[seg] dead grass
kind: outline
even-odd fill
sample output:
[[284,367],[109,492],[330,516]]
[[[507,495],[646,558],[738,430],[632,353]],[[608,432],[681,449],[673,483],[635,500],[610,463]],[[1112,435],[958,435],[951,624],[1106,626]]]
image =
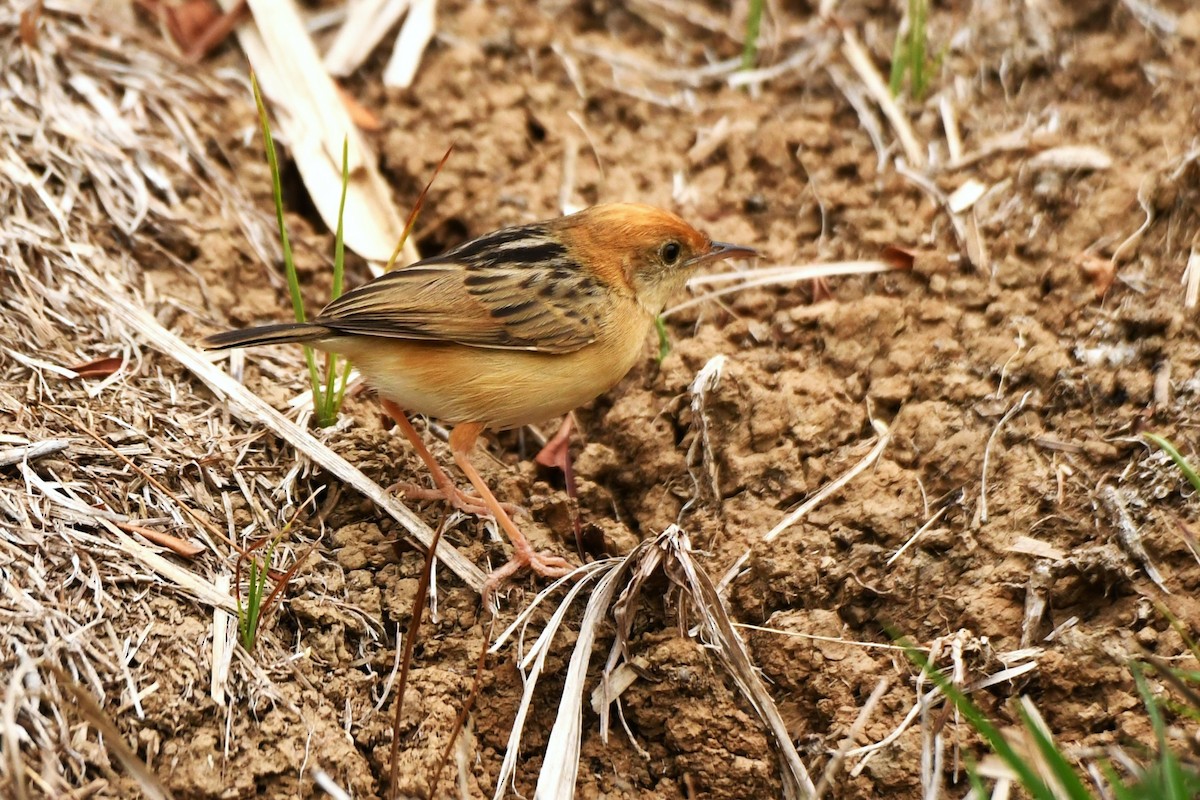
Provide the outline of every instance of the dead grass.
[[[62,795],[95,782],[123,795],[134,781],[149,797],[166,794],[113,728],[114,717],[145,718],[145,704],[184,709],[208,689],[208,676],[176,672],[182,664],[210,664],[210,633],[197,621],[232,608],[229,580],[240,542],[281,529],[300,504],[291,455],[264,439],[235,434],[221,424],[222,410],[167,361],[150,366],[144,339],[122,320],[91,302],[101,286],[107,303],[142,308],[142,259],[187,268],[158,243],[197,239],[196,219],[213,220],[244,235],[264,256],[273,254],[269,229],[210,145],[216,139],[189,110],[210,102],[233,103],[240,88],[180,67],[140,37],[136,43],[58,4],[47,3],[31,46],[20,44],[18,11],[11,5],[0,10],[0,65],[6,80],[0,98],[6,133],[0,148],[0,215],[5,221],[0,237],[0,402],[5,462],[0,478],[0,584],[5,587],[0,616],[0,668],[5,674],[2,773],[6,796]],[[237,677],[211,696],[220,705],[254,704],[254,696],[283,697],[270,674],[285,652],[274,642],[255,663],[239,657],[231,667]],[[129,530],[154,530],[197,546],[204,554],[180,560]],[[111,374],[82,379],[70,367],[117,353]],[[294,558],[318,532],[309,529],[281,544],[285,560]],[[199,308],[163,306],[165,314],[199,314]]]
[[[148,271],[190,268],[171,246],[204,240],[206,224],[233,232],[260,262],[275,262],[271,220],[250,202],[216,131],[235,117],[196,117],[195,109],[245,105],[245,86],[178,65],[142,36],[107,28],[51,1],[23,45],[17,10],[0,8],[0,177],[0,597],[0,670],[11,677],[0,698],[0,794],[16,796],[87,794],[164,796],[162,769],[192,770],[197,792],[252,794],[255,777],[211,769],[177,744],[200,720],[225,722],[208,755],[225,764],[256,725],[303,730],[303,750],[271,766],[282,782],[354,797],[378,790],[371,753],[384,747],[355,725],[384,712],[392,692],[390,639],[377,614],[338,594],[344,571],[325,541],[325,518],[344,484],[372,499],[409,537],[428,542],[429,528],[331,447],[341,428],[314,437],[191,349],[182,336],[215,304],[160,297]],[[555,44],[554,51],[581,98],[593,83],[659,107],[697,111],[699,90],[750,89],[826,72],[877,151],[877,168],[932,202],[932,227],[949,223],[950,258],[993,278],[1000,266],[982,232],[1012,212],[1008,192],[1020,176],[987,177],[985,168],[1005,154],[1042,152],[1029,168],[1072,175],[1109,169],[1113,158],[1097,148],[1080,149],[1050,119],[1034,118],[1007,132],[984,135],[959,123],[973,96],[962,83],[918,114],[881,91],[869,37],[833,24],[827,2],[821,15],[790,27],[768,17],[763,46],[775,56],[761,69],[738,73],[738,59],[669,63],[596,37]],[[919,738],[921,792],[945,795],[961,743],[940,695],[920,682],[891,694],[885,681],[851,707],[853,723],[830,731],[806,730],[826,776],[813,787],[788,728],[725,607],[724,595],[748,563],[830,496],[817,490],[795,510],[771,507],[778,523],[732,563],[718,585],[708,579],[680,527],[648,538],[626,560],[587,564],[568,601],[594,590],[568,674],[543,778],[551,795],[576,784],[587,668],[604,619],[618,626],[594,705],[608,734],[612,706],[641,676],[642,662],[628,644],[639,591],[651,573],[666,572],[686,629],[714,654],[776,742],[788,790],[809,795],[865,773],[905,736]],[[1160,575],[1143,534],[1146,498],[1067,457],[1054,465],[1060,506],[1072,491],[1096,508],[1095,527],[1115,533],[1115,544],[1089,542],[1069,553],[1028,535],[996,546],[1000,555],[1038,558],[1014,591],[1024,597],[1017,650],[994,653],[984,635],[962,628],[931,641],[931,653],[967,691],[997,687],[1034,674],[1047,647],[1078,632],[1080,617],[1052,618],[1053,583],[1063,575],[1125,585],[1138,572],[1167,592],[1178,574]],[[233,644],[237,554],[249,543],[279,533],[295,520],[294,530],[279,544],[279,563],[307,576],[297,601],[326,600],[357,632],[353,669],[380,685],[371,705],[315,714],[302,698],[321,689],[297,663],[312,659],[312,644],[265,631],[254,661]],[[987,537],[988,498],[1015,479],[1002,464],[1031,394],[1012,387],[1006,362],[985,373],[999,379],[976,480],[931,511],[921,485],[925,521],[904,544],[889,544],[885,570],[934,570],[944,551],[921,553],[927,538]],[[1194,197],[1195,145],[1131,194],[1129,224],[1093,246],[1112,250],[1106,284],[1169,216],[1166,252],[1188,262],[1189,306],[1197,283]],[[713,360],[691,382],[691,510],[721,501],[720,380],[730,361]],[[674,48],[696,31],[726,37],[730,20],[687,0],[642,0],[632,10]],[[502,796],[517,772],[521,734],[555,631],[576,619],[564,602],[518,661],[529,682],[493,791]],[[697,128],[687,162],[697,167],[742,135],[747,126],[723,116],[711,128]],[[814,277],[818,272],[800,267],[704,277],[694,287],[733,281],[736,291]],[[828,487],[834,492],[881,464],[893,432],[880,422],[873,451]],[[458,792],[465,796],[480,757],[468,729],[455,746]],[[574,203],[583,166],[575,141],[565,154],[560,203]],[[293,396],[301,393],[298,371],[268,355],[256,366]],[[1156,36],[1170,36],[1176,21],[1129,2],[1121,4]],[[439,559],[471,587],[482,580],[476,565],[450,548]],[[1050,53],[1049,26],[1033,11],[1022,19],[1039,54]],[[979,513],[967,523],[945,521],[968,494]],[[1085,446],[1042,436],[1046,450],[1081,456]],[[428,733],[424,708],[402,731],[415,740]],[[724,287],[672,309],[681,312],[728,293]],[[882,272],[885,262],[854,261],[860,272]],[[822,240],[827,232],[826,204],[818,197]],[[867,448],[851,441],[839,454],[861,455]],[[697,190],[681,183],[677,194],[686,204]],[[881,721],[872,716],[888,705],[902,710]],[[596,152],[583,117],[571,117]],[[1163,387],[1154,396],[1170,399],[1169,362]],[[946,142],[922,140],[940,125]],[[541,610],[535,601],[513,631]],[[647,753],[626,725],[636,756]],[[339,482],[314,480],[322,468]]]

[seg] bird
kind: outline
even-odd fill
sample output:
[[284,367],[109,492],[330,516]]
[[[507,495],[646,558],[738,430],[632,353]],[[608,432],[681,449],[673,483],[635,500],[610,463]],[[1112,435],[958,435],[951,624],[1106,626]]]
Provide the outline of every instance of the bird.
[[[594,205],[567,216],[495,230],[440,254],[388,272],[340,296],[309,321],[263,325],[208,335],[199,345],[214,350],[296,342],[347,357],[379,395],[384,411],[392,417],[430,472],[436,488],[419,493],[423,499],[441,499],[470,514],[493,516],[514,547],[512,559],[488,575],[489,591],[525,567],[546,578],[566,575],[573,566],[559,555],[535,551],[474,466],[471,455],[483,430],[506,430],[559,417],[609,390],[633,367],[667,302],[700,266],[723,259],[758,255],[753,248],[715,241],[670,211],[631,202]],[[437,418],[451,426],[449,442],[454,461],[477,492],[477,496],[458,489],[429,452],[408,419],[407,412]]]

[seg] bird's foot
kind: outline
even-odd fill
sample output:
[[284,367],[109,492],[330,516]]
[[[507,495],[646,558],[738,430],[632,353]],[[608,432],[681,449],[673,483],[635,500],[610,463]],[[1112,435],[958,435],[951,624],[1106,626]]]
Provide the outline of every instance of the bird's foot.
[[489,573],[484,585],[483,594],[486,601],[507,580],[523,569],[528,568],[537,575],[551,579],[561,578],[577,568],[564,558],[546,551],[537,551],[519,548],[508,562]]
[[[417,502],[444,501],[455,509],[475,517],[493,516],[483,498],[450,485],[445,487],[429,488],[405,481],[400,481],[388,487],[388,491]],[[528,515],[523,507],[515,504],[501,503],[501,507],[510,515]]]

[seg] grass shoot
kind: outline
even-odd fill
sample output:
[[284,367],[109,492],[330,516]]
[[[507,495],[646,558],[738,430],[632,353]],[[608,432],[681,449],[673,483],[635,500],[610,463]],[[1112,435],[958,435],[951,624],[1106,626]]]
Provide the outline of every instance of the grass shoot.
[[[306,312],[284,217],[281,179],[276,150],[265,105],[256,78],[252,73],[251,83],[259,117],[271,178],[274,201],[286,276],[296,322],[306,322]],[[305,345],[304,350],[313,399],[314,413],[317,426],[328,427],[335,424],[345,393],[350,371],[350,363],[334,354],[326,354],[324,362],[325,381],[321,378],[314,349]],[[331,300],[336,299],[341,295],[344,283],[344,231],[343,220],[348,184],[348,140],[344,138],[342,153],[342,188],[337,219]]]
[[927,21],[929,0],[908,0],[908,8],[906,18],[897,34],[894,47],[889,85],[892,96],[898,96],[903,88],[905,75],[908,75],[910,96],[917,100],[923,99],[928,89],[930,78],[929,71],[932,64],[927,53]]
[[658,351],[657,362],[661,364],[671,350],[671,345],[668,332],[663,315],[660,315],[655,318],[655,325],[658,337],[659,347]]
[[278,539],[268,541],[262,557],[252,554],[248,558],[248,579],[244,601],[240,590],[237,596],[238,626],[238,639],[244,649],[252,653],[256,645],[259,628],[266,610],[266,586],[270,571],[270,564]]
[[[1200,795],[1200,770],[1184,761],[1170,748],[1162,708],[1163,702],[1151,689],[1145,676],[1148,669],[1156,671],[1170,684],[1179,688],[1188,679],[1199,677],[1194,673],[1170,668],[1169,676],[1156,659],[1148,663],[1132,659],[1129,666],[1155,735],[1157,753],[1132,776],[1122,777],[1108,761],[1099,763],[1108,787],[1095,787],[1088,772],[1074,765],[1060,746],[1056,744],[1039,713],[1027,697],[1019,698],[1015,707],[1028,748],[1017,747],[957,685],[937,669],[922,652],[903,639],[898,639],[909,658],[921,668],[1014,775],[1018,783],[1033,800],[1093,800],[1110,797],[1120,800],[1189,800]],[[976,797],[987,797],[983,779],[974,763],[967,760],[969,780]],[[1194,691],[1183,692],[1185,698],[1195,698]],[[1180,702],[1168,700],[1174,708]],[[1190,707],[1190,700],[1182,704]]]
[[742,56],[742,69],[746,70],[751,69],[755,66],[757,60],[758,46],[764,4],[764,0],[750,0],[747,17]]
[[1171,458],[1196,491],[1200,492],[1200,476],[1189,462],[1169,440],[1162,436],[1150,433],[1143,433],[1144,438],[1158,447]]

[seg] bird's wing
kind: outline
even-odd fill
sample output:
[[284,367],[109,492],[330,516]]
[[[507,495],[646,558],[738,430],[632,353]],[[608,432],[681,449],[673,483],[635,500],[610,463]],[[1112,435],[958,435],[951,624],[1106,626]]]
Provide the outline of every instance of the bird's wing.
[[454,258],[463,249],[388,273],[330,303],[314,321],[341,333],[458,344],[487,348],[531,350],[552,353],[568,353],[579,349],[595,340],[604,321],[605,286],[562,257],[539,260],[510,247],[509,258]]

